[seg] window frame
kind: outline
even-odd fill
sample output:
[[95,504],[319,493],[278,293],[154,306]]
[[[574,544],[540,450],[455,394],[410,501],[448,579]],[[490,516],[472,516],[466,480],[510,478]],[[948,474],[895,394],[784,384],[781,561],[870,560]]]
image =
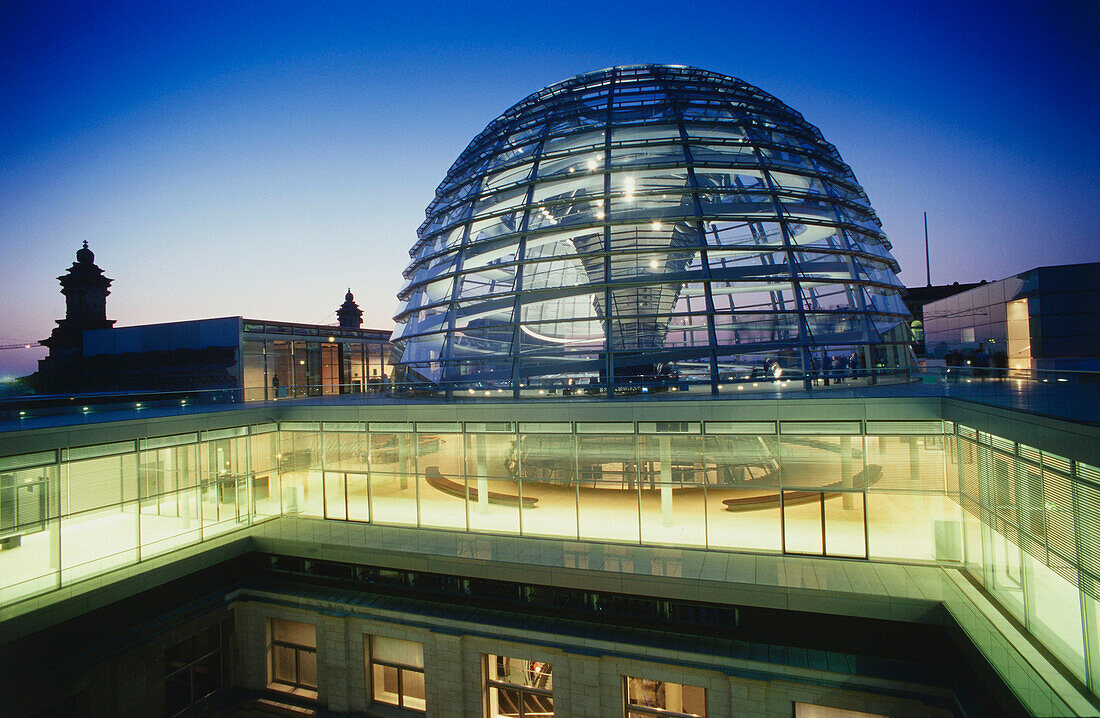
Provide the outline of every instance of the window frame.
[[[300,696],[302,691],[312,691],[315,697],[319,690],[319,678],[315,678],[318,685],[312,685],[302,682],[301,667],[301,653],[313,654],[314,658],[315,676],[317,676],[317,647],[276,638],[275,621],[284,621],[314,626],[314,640],[316,644],[316,625],[307,622],[271,617],[269,621],[270,639],[270,647],[268,653],[268,663],[269,675],[268,688],[282,692],[286,692]],[[276,678],[275,655],[275,648],[286,648],[294,651],[294,682],[290,683]]]
[[[404,710],[422,713],[426,712],[427,686],[424,667],[384,660],[376,659],[374,645],[375,635],[367,635],[366,647],[367,657],[367,673],[370,685],[370,702],[397,708]],[[397,673],[397,703],[392,703],[379,699],[374,673],[374,666],[396,669]],[[416,673],[420,675],[424,688],[424,707],[412,706],[406,704],[407,697],[404,690],[406,672]],[[394,640],[406,641],[420,644],[423,648],[423,643],[419,641],[382,636]]]
[[[533,662],[538,659],[526,659],[498,654],[483,654],[484,680],[483,690],[484,710],[485,715],[490,718],[490,693],[493,689],[514,691],[520,694],[518,718],[525,718],[524,697],[528,695],[549,698],[552,707],[554,703],[553,688],[543,688],[513,683],[492,678],[492,660],[500,658],[512,660]],[[552,681],[553,673],[553,664],[543,661],[550,669],[549,673]],[[540,717],[547,714],[539,713]]]
[[[623,717],[628,718],[635,718],[635,716],[659,716],[667,718],[706,718],[707,694],[707,688],[703,686],[653,679],[649,679],[638,676],[622,675],[621,686],[623,705]],[[685,713],[669,709],[634,704],[630,703],[629,684],[630,679],[637,680],[653,680],[663,685],[668,684],[678,685],[683,687],[697,688],[703,691],[703,702],[704,712],[700,714]]]

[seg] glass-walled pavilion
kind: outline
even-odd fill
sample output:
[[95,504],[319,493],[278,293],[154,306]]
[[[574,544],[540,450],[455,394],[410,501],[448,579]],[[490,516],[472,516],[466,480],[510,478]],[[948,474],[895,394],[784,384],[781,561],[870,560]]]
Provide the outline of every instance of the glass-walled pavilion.
[[530,420],[504,405],[466,408],[484,421],[401,420],[252,422],[222,429],[152,436],[2,456],[0,466],[0,608],[186,548],[284,516],[578,541],[577,566],[584,566],[583,544],[626,544],[935,565],[961,570],[974,579],[1079,679],[1096,688],[1098,612],[1095,516],[1100,506],[1100,467],[940,419],[728,420]]

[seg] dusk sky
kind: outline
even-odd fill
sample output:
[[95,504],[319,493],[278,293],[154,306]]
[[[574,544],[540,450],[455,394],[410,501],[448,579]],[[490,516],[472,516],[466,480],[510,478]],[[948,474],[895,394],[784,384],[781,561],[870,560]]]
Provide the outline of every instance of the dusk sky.
[[[113,282],[107,315],[124,325],[235,315],[311,323],[335,323],[334,311],[350,285],[370,326],[391,329],[398,287],[425,208],[454,158],[487,123],[524,96],[572,75],[617,64],[684,63],[740,78],[776,96],[816,125],[852,167],[884,224],[907,285],[925,284],[922,211],[929,212],[933,283],[1000,279],[1035,266],[1100,260],[1100,2],[734,3],[438,3],[210,3],[194,0],[185,3],[6,2],[0,9],[0,345],[43,339],[65,312],[57,281],[85,239]],[[0,351],[0,375],[30,373],[44,349]]]

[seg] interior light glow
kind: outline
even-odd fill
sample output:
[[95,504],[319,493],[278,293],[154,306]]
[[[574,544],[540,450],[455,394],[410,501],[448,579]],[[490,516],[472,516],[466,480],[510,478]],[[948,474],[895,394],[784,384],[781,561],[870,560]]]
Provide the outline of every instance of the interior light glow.
[[597,162],[593,159],[589,159],[587,162],[587,166],[589,170],[595,170],[597,167]]
[[662,225],[660,221],[656,221],[652,222],[651,227],[654,230],[660,230]]
[[654,269],[658,267],[658,263],[655,259],[650,261],[649,266]]

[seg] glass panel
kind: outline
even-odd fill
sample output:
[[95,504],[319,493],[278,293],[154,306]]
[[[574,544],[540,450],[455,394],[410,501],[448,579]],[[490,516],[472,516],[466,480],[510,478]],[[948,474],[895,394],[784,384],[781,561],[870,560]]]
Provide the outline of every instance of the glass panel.
[[334,471],[325,471],[325,518],[345,520],[348,516],[348,509],[344,494],[344,485],[347,474]]
[[377,522],[410,525],[417,525],[416,483],[413,479],[414,454],[413,449],[413,435],[409,433],[372,433],[370,435],[371,458],[370,491],[373,514],[372,519]]
[[673,712],[681,715],[706,716],[705,688],[686,685],[671,682],[624,676],[626,700],[628,706],[648,707],[652,711],[631,713],[627,714],[640,716]]
[[303,650],[298,651],[299,669],[298,681],[301,686],[312,688],[317,688],[317,659],[316,652]]
[[97,574],[107,570],[137,561],[138,529],[138,502],[131,503],[90,511],[66,517],[61,520],[61,553],[62,583]]
[[810,491],[783,491],[784,548],[787,553],[802,553],[818,555],[823,554],[822,492]]
[[639,540],[638,492],[635,453],[635,437],[618,435],[588,435],[578,438],[579,492],[579,526],[581,538],[634,542]]
[[281,513],[278,465],[279,460],[278,456],[279,436],[278,432],[272,432],[250,436],[251,468],[253,475],[252,495],[256,514],[263,516],[273,516]]
[[864,494],[858,492],[826,493],[825,510],[825,527],[826,531],[825,544],[827,555],[840,556],[867,557],[867,551]]
[[[469,524],[471,529],[515,533],[519,533],[519,509],[521,502],[520,488],[515,478],[517,474],[516,437],[511,434],[494,435],[474,434],[466,436],[466,469],[469,485]],[[523,502],[533,508],[537,505],[537,500],[523,498]]]
[[293,685],[297,684],[296,650],[290,647],[276,645],[272,647],[272,681]]
[[517,689],[503,688],[493,686],[489,687],[489,714],[491,718],[518,718],[522,715],[523,693]]
[[398,687],[399,669],[394,667],[377,664],[372,664],[373,699],[378,702],[394,705],[400,705],[400,699]]
[[519,460],[523,496],[535,502],[533,506],[523,507],[523,535],[577,537],[577,488],[574,483],[575,467],[574,437],[570,434],[548,435],[521,433],[519,438],[521,449]]
[[281,450],[279,457],[280,478],[284,494],[283,501],[285,513],[323,518],[323,478],[321,472],[321,436],[317,433],[306,431],[282,431],[279,438]]
[[402,691],[402,703],[404,707],[422,711],[425,710],[425,681],[424,672],[401,669]]
[[466,530],[466,490],[463,467],[463,436],[459,434],[421,433],[417,434],[419,498],[420,506],[420,525],[425,526]]
[[368,492],[369,474],[363,473],[346,473],[345,478],[347,494],[347,520],[366,522],[371,521],[369,506]]
[[642,543],[702,546],[706,543],[706,521],[705,517],[706,491],[703,484],[702,437],[665,435],[638,437],[638,449]]
[[385,662],[399,664],[410,667],[423,668],[423,644],[419,642],[379,636],[372,636],[371,641],[372,659]]
[[1024,553],[1028,592],[1028,629],[1081,680],[1085,680],[1084,640],[1081,606],[1081,594],[1078,588],[1068,582],[1043,563]]
[[515,685],[551,690],[553,686],[551,664],[542,661],[521,659],[503,656],[489,655],[487,659],[490,679]]
[[707,485],[707,539],[709,547],[774,551],[781,551],[780,495],[776,489],[747,489],[731,484]]
[[140,527],[141,537],[141,552],[143,557],[148,557],[201,540],[201,530],[198,518],[198,492],[194,488],[163,493],[153,499],[144,501],[141,507]]
[[874,491],[867,494],[868,527],[871,558],[878,558],[946,562],[958,562],[962,560],[962,513],[960,505],[944,494],[883,492]]
[[983,552],[987,561],[985,569],[986,579],[985,584],[987,589],[1022,622],[1025,621],[1023,584],[1020,549],[1004,533],[1005,529],[1013,530],[1011,526],[1001,524],[999,532],[988,525],[983,525],[985,549]]
[[[784,435],[781,440],[782,483],[784,487],[801,487],[824,488],[832,486],[847,488],[860,488],[866,483],[862,458],[862,437],[856,436],[831,437],[825,436],[796,436]],[[880,475],[881,467],[868,469],[876,476]]]

